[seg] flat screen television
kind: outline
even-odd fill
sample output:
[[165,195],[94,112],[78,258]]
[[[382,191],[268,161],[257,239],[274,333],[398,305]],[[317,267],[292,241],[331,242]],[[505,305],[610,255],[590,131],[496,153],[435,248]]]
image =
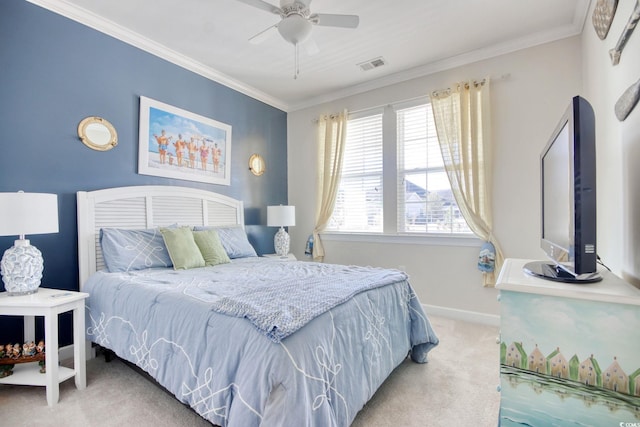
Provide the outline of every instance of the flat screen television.
[[600,281],[601,277],[597,270],[596,233],[596,168],[595,117],[593,109],[587,100],[579,96],[575,96],[562,116],[540,156],[541,184],[541,247],[548,257],[548,261],[537,261],[525,264],[524,270],[529,274],[551,280],[572,283],[588,283]]

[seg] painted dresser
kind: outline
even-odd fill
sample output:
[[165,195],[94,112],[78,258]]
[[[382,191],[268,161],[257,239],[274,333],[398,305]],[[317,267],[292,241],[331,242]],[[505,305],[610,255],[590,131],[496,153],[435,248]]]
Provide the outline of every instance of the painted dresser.
[[640,291],[606,270],[602,271],[603,278],[601,282],[579,285],[561,283],[533,277],[523,272],[523,267],[529,260],[507,259],[500,273],[496,287],[500,290],[501,320],[500,343],[501,385],[500,425],[506,427],[527,425],[534,426],[567,425],[600,427],[605,426],[640,426]]

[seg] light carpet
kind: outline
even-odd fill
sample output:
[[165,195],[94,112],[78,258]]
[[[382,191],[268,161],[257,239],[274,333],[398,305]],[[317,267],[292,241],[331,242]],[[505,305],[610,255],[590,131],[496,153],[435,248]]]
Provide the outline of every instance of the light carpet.
[[[496,343],[499,328],[433,316],[429,316],[433,326],[440,339],[440,345],[431,351],[428,364],[417,364],[407,360],[396,369],[359,413],[351,427],[390,426],[423,427],[446,427],[455,426],[495,427],[498,423],[499,401],[499,347]],[[87,389],[78,391],[72,378],[61,384],[59,403],[51,408],[46,405],[45,387],[0,385],[0,425],[14,427],[29,426],[102,427],[127,425],[144,426],[212,426],[208,422],[166,392],[119,360],[106,363],[102,357],[87,362]]]

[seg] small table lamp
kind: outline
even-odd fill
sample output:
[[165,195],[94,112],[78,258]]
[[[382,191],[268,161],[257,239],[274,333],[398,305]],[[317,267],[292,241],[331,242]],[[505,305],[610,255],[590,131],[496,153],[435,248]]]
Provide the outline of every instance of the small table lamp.
[[58,220],[58,206],[56,194],[35,193],[25,193],[21,191],[14,193],[0,193],[0,236],[18,235],[19,239],[14,241],[14,246],[5,251],[0,264],[2,278],[8,295],[23,295],[35,293],[40,285],[43,268],[43,260],[41,252],[35,247],[31,245],[29,240],[24,238],[26,234],[36,234],[57,233],[59,229]]
[[284,257],[288,256],[290,245],[290,238],[288,234],[284,229],[285,226],[295,226],[295,206],[286,206],[281,205],[277,206],[267,206],[267,226],[279,226],[280,228],[274,237],[274,245],[277,256]]

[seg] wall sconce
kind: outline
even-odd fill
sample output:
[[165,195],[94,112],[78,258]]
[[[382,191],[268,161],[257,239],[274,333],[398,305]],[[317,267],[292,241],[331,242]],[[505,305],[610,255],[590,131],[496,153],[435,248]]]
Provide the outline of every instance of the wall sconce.
[[249,160],[249,169],[253,174],[257,176],[261,176],[265,172],[266,168],[265,162],[263,157],[258,154],[252,154]]
[[102,151],[110,150],[116,146],[118,142],[117,132],[110,122],[100,117],[91,116],[84,119],[78,124],[78,135],[81,140],[86,146],[95,150]]

